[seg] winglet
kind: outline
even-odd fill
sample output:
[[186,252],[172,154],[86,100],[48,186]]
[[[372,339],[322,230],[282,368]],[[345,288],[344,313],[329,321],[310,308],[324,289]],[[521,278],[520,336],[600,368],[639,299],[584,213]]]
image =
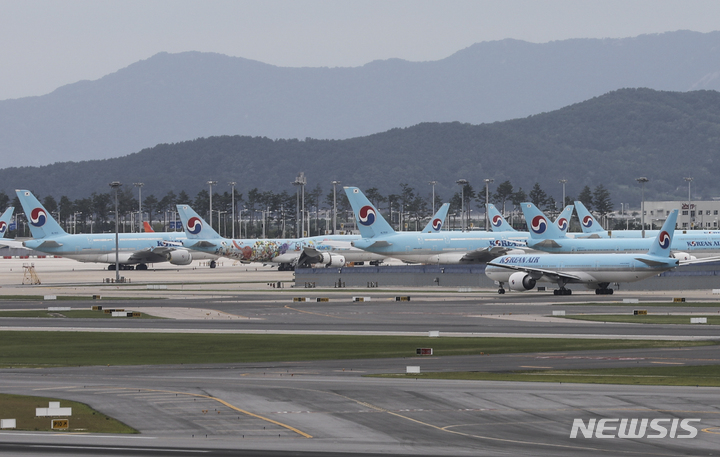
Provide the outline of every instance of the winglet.
[[547,239],[554,239],[565,238],[565,234],[540,211],[533,203],[527,202],[522,202],[521,206],[528,228],[531,238],[540,240]]
[[12,217],[14,211],[14,207],[9,207],[0,217],[0,238],[4,237],[8,230],[9,224]]
[[675,208],[668,216],[659,233],[656,237],[647,253],[648,255],[662,257],[670,257],[672,241],[674,234],[678,212]]
[[578,201],[574,201],[575,204],[583,233],[591,233],[604,232],[604,230],[600,223],[596,220],[582,202]]
[[430,220],[422,231],[424,233],[436,233],[440,232],[445,221],[449,209],[450,203],[444,203],[434,216]]
[[368,238],[396,233],[392,228],[362,192],[358,187],[344,187],[345,192],[352,207],[357,224],[362,237]]
[[495,231],[516,231],[505,219],[501,214],[497,208],[492,204],[488,204],[487,207],[488,216],[490,221],[490,230]]
[[66,233],[51,215],[30,191],[26,190],[16,190],[16,192],[27,218],[33,238],[38,239],[55,236],[66,235]]
[[188,239],[211,239],[222,238],[219,234],[188,205],[177,205],[178,212],[185,232]]

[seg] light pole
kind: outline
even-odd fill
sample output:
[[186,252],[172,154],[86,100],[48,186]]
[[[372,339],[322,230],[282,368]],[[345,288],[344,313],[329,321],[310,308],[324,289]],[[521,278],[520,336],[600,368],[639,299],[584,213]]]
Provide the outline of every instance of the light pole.
[[[138,232],[142,232],[143,223],[142,208],[141,190],[144,185],[144,183],[133,183],[134,187],[138,187],[139,194],[138,201],[139,205],[139,209],[138,214],[139,214],[138,223]],[[151,223],[152,225],[152,221],[148,221]]]
[[636,181],[640,183],[642,187],[641,193],[642,197],[641,204],[642,231],[642,238],[646,237],[645,236],[645,220],[644,197],[644,185],[650,180],[646,177],[638,177],[640,178],[636,178]]
[[562,193],[562,203],[560,208],[561,212],[564,208],[566,204],[566,183],[569,181],[566,179],[560,179],[559,181],[562,185],[563,192]]
[[212,186],[217,184],[217,181],[206,181],[209,186],[209,218],[208,220],[210,224],[211,229],[212,227],[212,211],[213,213],[212,206],[212,197],[213,193],[212,190]]
[[493,178],[487,178],[485,179],[484,179],[486,190],[486,195],[485,216],[485,228],[486,232],[488,230],[489,222],[488,212],[487,210],[489,202],[489,184],[495,181],[494,180]]
[[232,215],[232,239],[235,239],[235,203],[234,199],[235,189],[236,182],[231,182],[227,183],[231,186],[231,193]]
[[115,192],[115,263],[116,279],[116,283],[118,283],[120,279],[119,276],[119,223],[118,200],[118,192],[119,188],[122,184],[118,181],[114,181],[108,184]]
[[688,211],[690,227],[693,230],[694,226],[692,215],[691,193],[691,183],[694,179],[691,177],[686,177],[682,178],[688,183]]
[[429,182],[429,183],[432,187],[432,208],[433,216],[435,213],[435,187],[437,183],[437,181],[433,181],[435,180]]
[[461,229],[464,233],[465,229],[465,214],[464,201],[465,203],[464,196],[464,188],[468,183],[469,182],[465,179],[460,179],[456,181],[456,185],[457,184],[461,186]]
[[[300,224],[300,232],[297,237],[304,236],[305,224],[305,208],[304,203],[305,199],[304,194],[304,190],[306,183],[306,179],[304,175],[304,172],[300,172],[296,179],[292,184],[299,187],[299,189],[302,193],[302,200],[301,204],[298,209],[300,214],[299,220]],[[298,203],[299,201],[299,194],[298,196]]]
[[336,190],[336,186],[340,184],[341,184],[341,182],[336,180],[332,181],[333,187],[333,223],[332,234],[334,235],[336,232],[336,225],[337,211]]

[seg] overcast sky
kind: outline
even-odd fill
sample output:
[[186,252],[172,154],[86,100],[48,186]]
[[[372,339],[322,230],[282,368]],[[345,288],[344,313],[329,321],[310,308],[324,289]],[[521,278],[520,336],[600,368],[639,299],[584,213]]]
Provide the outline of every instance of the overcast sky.
[[720,0],[497,0],[493,1],[363,0],[246,0],[223,1],[157,0],[0,0],[0,100],[46,94],[63,85],[85,79],[94,80],[159,52],[208,51],[252,59],[280,66],[359,66],[377,59],[398,58],[414,61],[438,60],[478,42],[513,38],[538,43],[571,38],[616,38],[679,30],[706,32],[720,30]]

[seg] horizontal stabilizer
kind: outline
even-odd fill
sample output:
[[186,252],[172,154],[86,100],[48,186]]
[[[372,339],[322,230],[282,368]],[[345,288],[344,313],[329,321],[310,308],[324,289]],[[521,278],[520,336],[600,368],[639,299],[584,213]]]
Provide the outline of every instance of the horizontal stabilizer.
[[53,240],[46,240],[37,247],[40,248],[57,248],[62,246],[63,244]]
[[370,247],[374,248],[387,247],[391,246],[393,244],[387,241],[375,241]]
[[196,243],[188,246],[190,248],[209,248],[216,247],[216,244],[212,242],[206,241],[203,240]]
[[668,262],[659,261],[655,261],[650,259],[642,258],[635,258],[635,260],[639,261],[647,265],[652,267],[663,266],[668,264]]
[[533,243],[534,248],[535,247],[546,248],[561,248],[562,246],[554,240],[550,239],[547,239],[537,243]]

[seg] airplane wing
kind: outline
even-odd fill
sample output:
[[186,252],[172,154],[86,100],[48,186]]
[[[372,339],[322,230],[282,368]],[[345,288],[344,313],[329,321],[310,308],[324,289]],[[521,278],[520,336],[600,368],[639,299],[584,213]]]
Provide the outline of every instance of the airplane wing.
[[482,248],[467,252],[460,260],[463,261],[484,262],[488,262],[493,259],[505,255],[512,250],[516,249],[518,248],[511,248],[499,246],[492,246],[494,247]]
[[[720,256],[715,256],[713,257],[709,257],[696,259],[680,260],[679,261],[679,265],[683,266],[684,265],[696,264],[714,262],[719,262],[720,260]],[[0,244],[2,243],[1,241]]]
[[573,280],[582,280],[582,278],[576,275],[568,273],[552,270],[507,264],[503,264],[491,262],[488,262],[488,265],[519,271],[525,272],[531,275],[534,279],[538,279],[543,276],[556,280],[561,278]]

